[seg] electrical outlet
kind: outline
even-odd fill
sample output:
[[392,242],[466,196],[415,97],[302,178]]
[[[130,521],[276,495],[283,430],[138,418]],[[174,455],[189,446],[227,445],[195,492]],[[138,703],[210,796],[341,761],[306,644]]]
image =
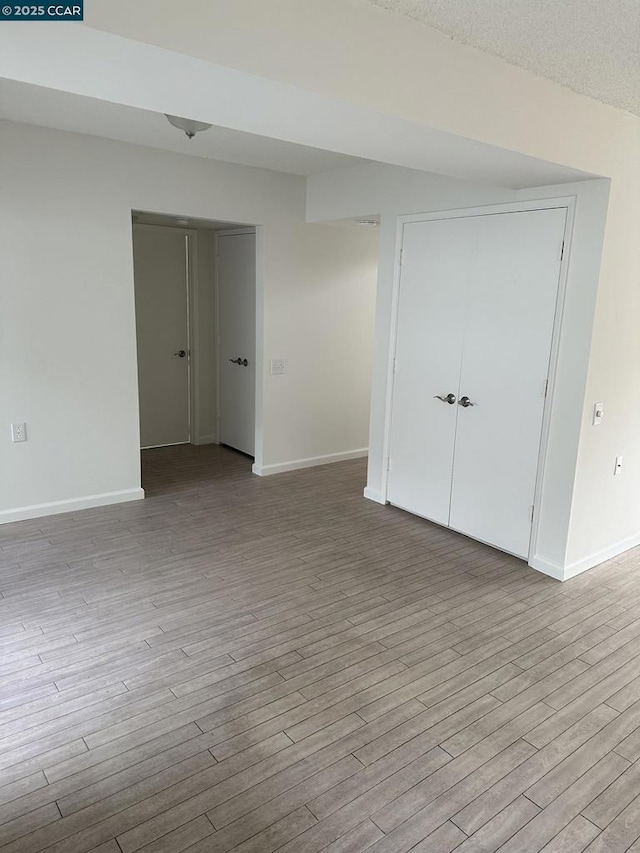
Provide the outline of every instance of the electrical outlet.
[[26,441],[26,423],[11,423],[11,438],[14,443]]
[[271,375],[280,375],[286,373],[286,364],[285,359],[271,359],[270,364],[270,371]]

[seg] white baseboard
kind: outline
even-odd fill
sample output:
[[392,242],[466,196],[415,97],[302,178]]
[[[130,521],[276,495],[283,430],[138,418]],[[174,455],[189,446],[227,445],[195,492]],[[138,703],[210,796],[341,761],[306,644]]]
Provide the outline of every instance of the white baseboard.
[[380,504],[385,505],[388,503],[383,497],[380,491],[367,486],[364,490],[363,494],[365,498]]
[[640,533],[636,533],[581,559],[568,564],[564,567],[537,557],[533,557],[528,564],[533,568],[559,580],[567,580],[612,559],[630,549],[640,545]]
[[260,466],[255,463],[252,467],[252,472],[259,476],[266,476],[307,468],[360,458],[368,456],[368,448],[360,448],[362,449],[333,454],[296,460],[288,462]]
[[186,446],[190,444],[188,440],[187,442],[177,442],[165,444],[153,445],[141,446],[139,450],[163,449],[161,448],[180,446]]
[[565,570],[561,565],[551,562],[539,557],[535,556],[528,561],[528,565],[538,571],[560,581],[565,580]]
[[596,552],[591,555],[569,564],[565,569],[565,579],[568,579],[609,560],[630,549],[640,545],[640,533],[636,533],[630,536]]
[[193,442],[196,446],[210,444],[217,444],[216,436],[212,434],[213,435],[206,435],[198,437]]
[[28,506],[9,510],[0,511],[0,524],[4,524],[23,520],[70,512],[107,505],[144,499],[145,495],[143,488],[133,489],[87,496],[85,497]]

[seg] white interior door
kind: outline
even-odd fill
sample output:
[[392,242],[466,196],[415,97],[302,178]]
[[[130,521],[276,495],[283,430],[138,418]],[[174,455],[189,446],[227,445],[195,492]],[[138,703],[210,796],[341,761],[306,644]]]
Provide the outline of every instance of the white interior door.
[[[399,295],[393,400],[390,442],[390,460],[388,499],[393,504],[441,524],[448,524],[456,422],[458,413],[457,398],[462,354],[464,299],[467,283],[472,271],[472,255],[474,247],[472,219],[407,223],[404,228],[400,291]],[[449,403],[438,399],[451,394],[455,402]]]
[[544,407],[560,271],[561,253],[566,217],[566,209],[551,209],[476,217],[476,269],[467,294],[464,324],[464,351],[458,396],[468,396],[473,406],[459,406],[450,518],[450,527],[524,558],[528,556]]
[[[528,554],[544,405],[557,298],[566,209],[551,209],[417,222],[405,224],[399,298],[395,374],[391,424],[388,499],[394,504],[520,556]],[[456,396],[453,406],[434,398],[435,394]]]
[[256,294],[255,286],[256,276],[255,233],[217,235],[217,319],[218,341],[218,393],[219,407],[218,436],[219,442],[253,456],[255,451],[255,406]]
[[133,236],[141,445],[144,448],[190,442],[189,347],[187,251],[188,235],[177,230],[147,226],[134,226]]

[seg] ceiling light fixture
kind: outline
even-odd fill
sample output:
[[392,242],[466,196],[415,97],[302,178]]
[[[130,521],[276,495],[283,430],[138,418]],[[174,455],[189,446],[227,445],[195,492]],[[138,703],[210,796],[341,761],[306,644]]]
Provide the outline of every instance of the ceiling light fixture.
[[201,122],[181,117],[165,114],[165,116],[171,125],[183,131],[188,138],[192,139],[196,133],[209,129],[212,125],[208,123]]

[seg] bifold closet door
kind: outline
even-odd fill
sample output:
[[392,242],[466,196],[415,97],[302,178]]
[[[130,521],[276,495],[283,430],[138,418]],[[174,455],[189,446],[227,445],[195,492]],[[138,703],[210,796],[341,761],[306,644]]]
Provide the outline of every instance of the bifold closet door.
[[463,343],[465,294],[472,274],[475,248],[475,221],[470,218],[407,223],[404,228],[400,289],[399,293],[390,446],[390,462],[388,498],[393,505],[442,524],[449,524],[450,501],[456,421],[459,406],[438,399],[451,394],[457,399]]
[[476,217],[476,254],[473,278],[467,294],[463,325],[464,348],[458,396],[468,397],[473,406],[457,406],[458,412],[450,520],[450,527],[524,558],[528,556],[545,399],[560,272],[566,209],[549,209]]
[[557,299],[566,212],[563,208],[414,222],[405,224],[398,308],[395,373],[391,417],[388,500],[395,505],[521,557],[528,555],[545,398]]

